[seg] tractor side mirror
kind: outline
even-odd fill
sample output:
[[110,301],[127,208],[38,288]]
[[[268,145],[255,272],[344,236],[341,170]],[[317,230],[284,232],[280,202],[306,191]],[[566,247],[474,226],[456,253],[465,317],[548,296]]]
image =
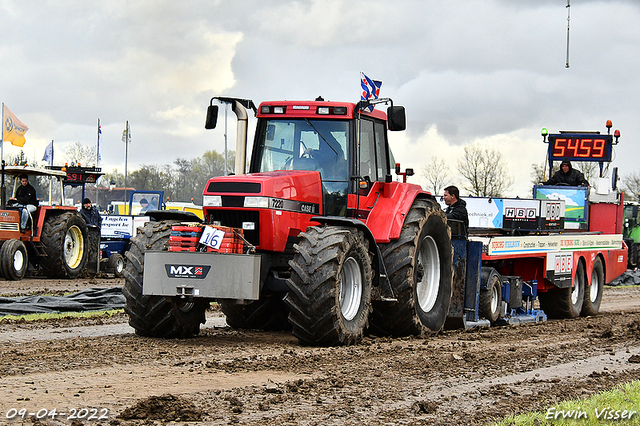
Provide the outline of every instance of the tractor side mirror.
[[406,117],[405,108],[402,106],[391,106],[387,108],[388,125],[389,131],[402,131],[406,129]]
[[210,105],[207,110],[207,114],[205,124],[205,129],[214,129],[216,128],[218,112],[218,105]]

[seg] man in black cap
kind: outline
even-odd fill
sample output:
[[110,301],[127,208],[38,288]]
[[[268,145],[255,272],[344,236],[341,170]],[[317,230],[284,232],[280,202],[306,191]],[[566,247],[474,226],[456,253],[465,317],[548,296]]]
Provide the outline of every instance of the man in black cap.
[[582,172],[576,169],[573,169],[569,160],[566,159],[561,162],[560,169],[547,181],[543,183],[546,185],[558,185],[581,186],[589,186],[588,182],[585,178]]
[[91,226],[95,226],[100,230],[102,219],[96,207],[92,206],[92,201],[88,198],[83,199],[83,205],[80,211],[81,215],[87,224]]

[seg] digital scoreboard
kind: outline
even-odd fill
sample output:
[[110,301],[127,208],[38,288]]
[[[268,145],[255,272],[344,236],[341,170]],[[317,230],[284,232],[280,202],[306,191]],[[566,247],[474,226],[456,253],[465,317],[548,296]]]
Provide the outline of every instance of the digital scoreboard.
[[549,134],[549,147],[548,155],[549,161],[561,161],[565,159],[572,161],[586,161],[611,162],[613,139],[613,134],[602,135],[598,133],[562,133],[558,134]]

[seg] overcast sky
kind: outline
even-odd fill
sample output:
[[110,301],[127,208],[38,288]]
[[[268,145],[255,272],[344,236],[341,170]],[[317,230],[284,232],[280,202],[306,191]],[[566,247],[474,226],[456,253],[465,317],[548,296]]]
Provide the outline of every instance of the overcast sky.
[[[640,1],[571,1],[570,68],[566,68],[567,0],[393,1],[364,0],[276,1],[55,0],[0,0],[0,76],[0,98],[29,129],[24,150],[28,157],[40,160],[48,143],[55,139],[56,165],[64,162],[64,150],[75,141],[91,147],[96,143],[98,117],[103,128],[102,170],[124,172],[125,149],[121,137],[127,119],[133,136],[128,155],[129,171],[143,164],[172,164],[177,157],[192,159],[211,149],[224,152],[223,129],[204,130],[205,111],[212,96],[246,97],[253,100],[312,99],[321,94],[327,100],[358,101],[360,71],[384,83],[380,94],[407,108],[408,131],[392,134],[392,151],[404,167],[422,168],[433,155],[448,159],[453,182],[463,186],[455,167],[464,145],[477,141],[503,153],[515,183],[509,195],[530,196],[531,164],[544,162],[546,150],[539,130],[604,130],[608,118],[623,133],[614,155],[622,176],[639,170],[640,40]],[[5,142],[5,159],[21,150]],[[229,113],[229,128],[235,129],[235,115]],[[229,132],[229,148],[235,149],[233,131]],[[412,180],[423,184],[419,175]]]

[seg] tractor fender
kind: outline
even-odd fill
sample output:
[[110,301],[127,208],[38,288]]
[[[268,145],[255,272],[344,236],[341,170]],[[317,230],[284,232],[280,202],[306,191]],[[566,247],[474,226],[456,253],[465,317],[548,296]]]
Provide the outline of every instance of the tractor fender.
[[436,200],[431,194],[423,190],[419,185],[396,182],[382,183],[381,191],[383,195],[377,199],[366,220],[366,224],[379,243],[387,243],[398,239],[403,228],[405,218],[412,207],[416,199],[427,199]]
[[334,225],[352,227],[362,230],[369,243],[370,250],[373,255],[372,261],[373,279],[373,286],[380,289],[380,296],[384,299],[395,299],[389,280],[387,276],[386,269],[380,249],[370,229],[360,220],[351,218],[347,218],[339,216],[316,216],[309,219],[313,222],[318,222],[327,225]]

